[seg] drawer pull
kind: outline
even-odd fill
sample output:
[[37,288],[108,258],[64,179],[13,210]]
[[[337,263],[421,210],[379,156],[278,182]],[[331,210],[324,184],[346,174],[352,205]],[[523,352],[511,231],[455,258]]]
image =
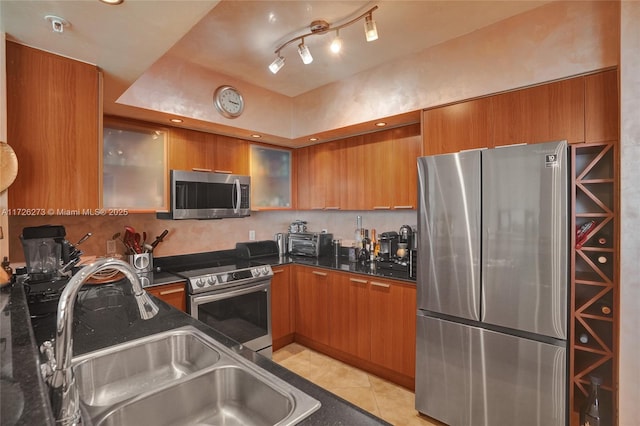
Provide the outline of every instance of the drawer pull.
[[215,174],[216,173],[225,174],[233,174],[233,172],[228,170],[218,170],[214,169]]
[[180,288],[178,289],[174,289],[162,291],[158,294],[163,295],[167,295],[171,294],[184,292],[185,290],[184,288]]
[[373,206],[373,210],[389,210],[392,208],[389,206]]
[[394,206],[394,209],[414,209],[414,206],[410,205],[400,205],[398,206]]
[[281,273],[285,271],[283,270],[274,270],[276,269],[272,270],[274,274]]
[[312,271],[313,274],[321,276],[327,276],[327,273],[316,271]]
[[371,284],[374,286],[386,288],[390,288],[390,284],[381,283],[379,282],[371,281]]
[[356,283],[365,284],[369,281],[365,280],[352,278],[350,278],[350,281]]
[[323,209],[327,210],[340,210],[340,207],[338,206],[328,206]]

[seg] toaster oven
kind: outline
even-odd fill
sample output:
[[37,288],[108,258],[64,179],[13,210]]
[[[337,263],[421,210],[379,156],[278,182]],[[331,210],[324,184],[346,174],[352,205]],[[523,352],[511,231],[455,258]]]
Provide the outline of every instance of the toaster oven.
[[320,257],[331,253],[331,247],[333,235],[329,233],[290,233],[288,236],[288,243],[289,253],[292,255],[297,255],[313,257]]

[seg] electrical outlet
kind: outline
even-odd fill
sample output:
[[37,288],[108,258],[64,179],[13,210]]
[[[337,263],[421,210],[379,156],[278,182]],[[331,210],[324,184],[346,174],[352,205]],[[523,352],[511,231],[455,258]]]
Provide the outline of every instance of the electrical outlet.
[[255,230],[250,230],[249,233],[249,239],[250,241],[254,241],[255,239]]
[[106,241],[106,251],[107,255],[111,255],[116,253],[116,241],[112,239],[110,239]]

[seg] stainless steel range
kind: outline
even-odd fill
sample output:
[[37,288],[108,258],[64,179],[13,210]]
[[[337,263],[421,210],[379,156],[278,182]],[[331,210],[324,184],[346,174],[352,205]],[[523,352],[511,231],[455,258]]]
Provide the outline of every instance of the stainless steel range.
[[215,266],[179,272],[177,274],[187,279],[189,296],[187,306],[191,316],[205,323],[249,348],[271,358],[272,348],[271,315],[271,280],[274,274],[270,266],[249,260],[237,259],[229,259],[225,261],[217,261]]

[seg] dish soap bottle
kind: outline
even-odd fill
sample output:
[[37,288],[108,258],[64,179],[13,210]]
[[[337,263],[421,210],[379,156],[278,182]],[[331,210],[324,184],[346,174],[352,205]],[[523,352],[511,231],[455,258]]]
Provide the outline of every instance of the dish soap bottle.
[[601,422],[600,402],[598,392],[599,387],[602,383],[601,378],[596,376],[590,376],[591,384],[591,388],[589,397],[586,404],[580,414],[580,426],[603,426]]

